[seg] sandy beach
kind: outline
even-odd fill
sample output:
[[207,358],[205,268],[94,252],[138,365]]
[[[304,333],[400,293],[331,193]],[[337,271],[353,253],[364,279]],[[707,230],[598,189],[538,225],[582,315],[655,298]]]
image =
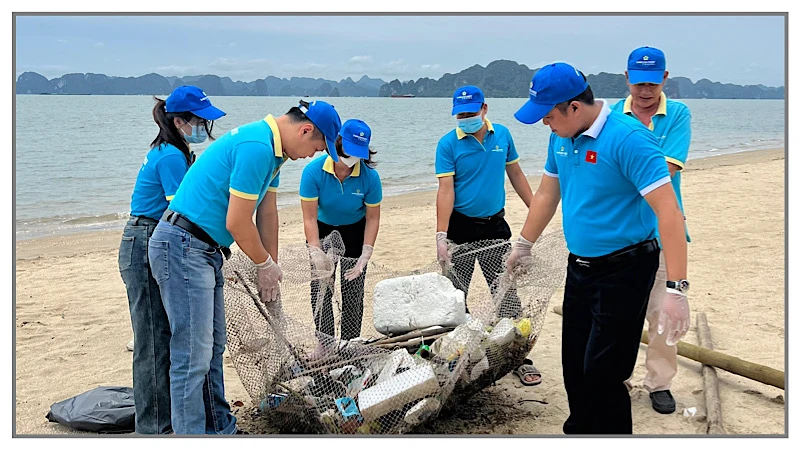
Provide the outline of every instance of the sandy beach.
[[[689,161],[683,176],[683,194],[688,226],[692,239],[689,250],[690,305],[693,313],[706,312],[715,350],[784,371],[785,329],[785,210],[785,149],[739,153]],[[132,335],[125,288],[116,265],[121,230],[34,239],[16,243],[15,363],[15,435],[74,434],[68,427],[46,421],[50,405],[101,385],[131,386],[131,353],[124,348]],[[553,297],[540,338],[530,355],[544,376],[542,385],[524,388],[512,374],[477,395],[455,413],[443,415],[419,432],[455,434],[561,434],[561,427],[569,412],[561,373],[560,352],[561,317],[552,312],[552,306],[562,303],[560,289]],[[435,262],[435,190],[385,198],[382,204],[382,222],[372,261],[397,271],[408,271]],[[705,415],[701,364],[679,356],[679,370],[672,387],[678,410],[669,416],[655,413],[643,386],[645,348],[642,344],[633,380],[636,387],[631,392],[635,434],[701,434]],[[785,434],[784,391],[718,369],[724,424],[729,434]],[[225,385],[228,402],[243,401],[243,407],[234,408],[241,428],[255,433],[265,429],[250,415],[253,406],[229,358],[225,360]],[[280,245],[304,242],[299,206],[281,209]],[[507,219],[516,238],[528,211],[508,184]],[[685,342],[699,344],[693,317]],[[681,411],[696,406],[698,415],[686,418]],[[560,209],[549,228],[561,227]],[[530,178],[532,188],[538,186],[540,178]]]

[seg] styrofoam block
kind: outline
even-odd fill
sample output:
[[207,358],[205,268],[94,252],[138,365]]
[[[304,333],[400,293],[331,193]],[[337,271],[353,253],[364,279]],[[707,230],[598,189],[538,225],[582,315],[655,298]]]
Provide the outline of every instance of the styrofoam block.
[[394,410],[399,409],[406,404],[437,392],[440,387],[433,369],[430,364],[424,364],[405,371],[371,387],[361,392],[358,397],[358,405],[364,421],[368,422],[376,419]]
[[420,423],[438,410],[441,405],[438,399],[434,398],[425,398],[409,409],[404,418],[405,422],[412,425],[416,425]]
[[384,280],[377,283],[374,289],[373,317],[375,329],[384,334],[398,334],[435,325],[446,326],[456,326],[467,322],[465,307],[464,293],[454,287],[449,279],[437,273],[428,273]]
[[412,368],[415,364],[414,358],[404,349],[398,349],[390,354],[388,360],[382,368],[380,373],[375,383],[381,383],[394,376],[398,368],[403,367]]

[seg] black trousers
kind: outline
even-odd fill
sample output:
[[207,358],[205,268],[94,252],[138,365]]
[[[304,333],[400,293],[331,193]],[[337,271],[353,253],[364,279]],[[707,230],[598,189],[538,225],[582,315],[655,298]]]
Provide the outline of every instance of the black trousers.
[[[348,340],[360,336],[362,323],[364,288],[366,272],[366,266],[361,276],[351,281],[345,280],[344,275],[349,269],[354,268],[357,259],[361,254],[365,233],[366,217],[353,224],[340,226],[332,226],[318,221],[319,236],[321,241],[335,230],[341,234],[345,248],[344,257],[349,259],[342,259],[341,278],[342,299],[341,324],[341,339]],[[313,280],[311,284],[311,301],[315,326],[317,331],[331,337],[335,337],[335,327],[332,301],[333,295],[333,286],[327,284],[323,293],[320,280]],[[317,310],[318,298],[322,296],[322,303]]]
[[[563,306],[562,337],[562,367],[570,414],[562,428],[565,434],[632,434],[632,422],[630,397],[624,382],[633,371],[636,359],[650,292],[654,282],[659,263],[659,248],[649,243],[654,249],[638,244],[600,258],[585,258],[570,254],[569,258]],[[618,259],[608,263],[608,258]]]
[[[483,274],[490,288],[490,292],[494,297],[496,289],[493,283],[504,270],[503,255],[511,250],[511,243],[507,242],[502,248],[481,249],[476,247],[470,248],[459,248],[452,254],[453,270],[447,275],[456,288],[463,291],[466,299],[475,267],[475,260],[477,259]],[[499,239],[508,241],[511,237],[511,230],[504,218],[504,208],[489,218],[476,218],[467,216],[454,210],[450,217],[448,228],[448,239],[459,245],[478,241]],[[500,317],[518,318],[521,312],[521,304],[515,288],[511,287],[505,294],[500,306]]]

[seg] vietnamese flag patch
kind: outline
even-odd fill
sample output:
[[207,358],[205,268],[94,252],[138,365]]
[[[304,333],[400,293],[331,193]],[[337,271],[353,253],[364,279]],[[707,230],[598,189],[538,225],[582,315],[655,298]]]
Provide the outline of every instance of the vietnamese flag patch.
[[586,162],[594,164],[596,164],[597,160],[597,153],[596,151],[588,150],[586,154]]

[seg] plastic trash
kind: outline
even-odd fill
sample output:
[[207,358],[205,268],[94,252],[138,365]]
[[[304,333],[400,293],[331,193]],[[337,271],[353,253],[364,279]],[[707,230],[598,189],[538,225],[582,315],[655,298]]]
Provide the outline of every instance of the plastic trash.
[[56,422],[76,430],[103,433],[130,433],[135,431],[135,411],[133,393],[133,389],[129,387],[111,386],[101,386],[71,398],[52,404],[46,418],[51,422]]
[[696,407],[691,407],[689,408],[684,408],[683,412],[683,416],[686,417],[691,417],[695,416],[697,411]]

